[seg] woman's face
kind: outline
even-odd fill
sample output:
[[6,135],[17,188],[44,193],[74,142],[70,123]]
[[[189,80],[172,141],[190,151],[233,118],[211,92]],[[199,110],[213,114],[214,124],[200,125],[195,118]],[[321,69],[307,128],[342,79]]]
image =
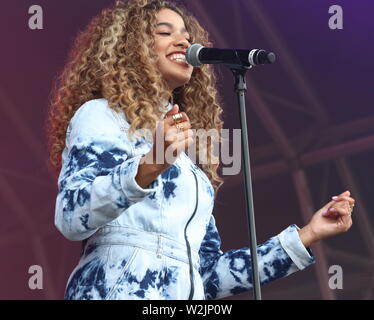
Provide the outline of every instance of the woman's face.
[[190,80],[192,73],[193,67],[185,62],[185,52],[190,45],[189,40],[189,35],[185,27],[184,21],[180,15],[174,11],[169,9],[162,9],[157,14],[157,25],[155,33],[155,51],[159,57],[157,66],[163,77],[167,82],[171,90],[184,85]]

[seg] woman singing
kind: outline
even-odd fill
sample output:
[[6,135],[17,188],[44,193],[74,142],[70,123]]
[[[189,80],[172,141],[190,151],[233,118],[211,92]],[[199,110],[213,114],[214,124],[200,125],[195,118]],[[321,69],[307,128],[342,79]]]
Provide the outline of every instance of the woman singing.
[[[214,299],[236,294],[252,288],[250,250],[246,248],[222,252],[220,248],[221,243],[212,212],[217,192],[224,180],[216,173],[219,166],[214,160],[212,138],[203,147],[197,143],[193,129],[221,131],[223,125],[212,69],[206,65],[195,68],[186,63],[185,52],[193,41],[209,47],[208,34],[186,10],[164,0],[130,0],[116,1],[113,7],[102,11],[77,38],[54,92],[50,108],[48,132],[51,162],[59,174],[55,216],[55,225],[67,239],[83,242],[83,249],[79,262],[70,276],[65,290],[65,299]],[[347,231],[352,226],[351,213],[354,201],[346,191],[316,212],[309,223],[301,229],[293,224],[257,247],[261,284],[287,276],[314,263],[314,258],[308,246],[324,238]],[[197,150],[196,165],[184,151],[193,146]],[[209,161],[203,163],[200,153]]]

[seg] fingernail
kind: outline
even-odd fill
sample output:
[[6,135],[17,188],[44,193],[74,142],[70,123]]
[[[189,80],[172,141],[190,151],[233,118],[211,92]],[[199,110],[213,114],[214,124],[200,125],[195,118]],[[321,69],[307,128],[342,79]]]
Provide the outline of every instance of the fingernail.
[[323,211],[322,214],[325,215],[328,213],[328,209],[327,209]]
[[336,211],[336,209],[332,207],[328,209],[331,213],[332,212]]
[[333,196],[332,198],[333,200],[337,200],[338,198],[338,196]]

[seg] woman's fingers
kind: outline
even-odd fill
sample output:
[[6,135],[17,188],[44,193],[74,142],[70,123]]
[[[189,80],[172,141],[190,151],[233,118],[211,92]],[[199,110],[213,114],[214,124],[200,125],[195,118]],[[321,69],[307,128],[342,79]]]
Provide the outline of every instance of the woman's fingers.
[[193,131],[187,128],[183,128],[183,130],[178,130],[175,128],[171,128],[168,132],[165,137],[165,140],[172,143],[187,139],[188,137],[193,136]]
[[[164,122],[169,126],[173,126],[175,125],[175,121],[173,117],[173,113],[172,115],[168,116],[164,119]],[[179,123],[184,122],[188,122],[190,121],[186,113],[184,112],[182,112],[176,113],[183,116],[181,118],[176,121]]]
[[345,200],[349,201],[353,201],[355,200],[351,197],[347,196],[336,196],[332,197],[332,200],[337,201]]
[[[182,151],[186,151],[191,144],[193,143],[194,139],[194,135],[191,129],[191,124],[189,118],[185,112],[179,112],[179,105],[174,105],[172,109],[168,112],[163,120],[163,131],[161,134],[163,137],[163,144],[164,150],[165,160],[168,164],[172,164],[176,159],[175,159]],[[173,116],[177,116],[177,120],[174,120]]]
[[337,196],[350,196],[350,191],[348,190],[344,192]]
[[168,146],[165,153],[166,155],[167,161],[171,154],[175,157],[178,156],[179,153],[184,151],[187,152],[188,148],[193,142],[194,141],[192,133],[186,132],[183,136],[183,137],[178,140],[175,141]]
[[352,198],[347,196],[335,196],[337,197],[332,197],[332,200],[336,202],[344,201],[348,201],[350,204],[354,204],[355,203],[355,199]]
[[[179,121],[176,126],[173,120],[171,123],[166,123],[166,120],[165,122],[165,137],[168,135],[175,135],[188,130],[191,129],[191,123],[188,121]],[[177,127],[178,124],[179,130]]]
[[327,213],[323,215],[324,217],[333,219],[338,225],[342,232],[345,232],[349,230],[353,223],[352,218],[349,211],[344,209],[338,208],[331,208],[328,213]]
[[335,207],[330,207],[327,211],[323,212],[323,216],[330,217],[346,216],[350,216],[350,211],[345,208]]
[[172,109],[168,111],[165,115],[166,118],[178,113],[179,111],[179,105],[175,104],[176,105],[173,105]]
[[169,135],[165,136],[165,140],[168,142],[168,146],[166,148],[166,152],[172,152],[174,156],[177,156],[180,152],[184,151],[187,152],[188,147],[193,143],[194,139],[194,134],[192,130],[188,129],[185,130],[178,133],[177,133],[171,129],[168,134]]
[[348,216],[349,214],[349,212],[345,209],[341,208],[337,208],[331,207],[326,211],[321,214],[325,217],[328,217],[335,218],[339,216]]

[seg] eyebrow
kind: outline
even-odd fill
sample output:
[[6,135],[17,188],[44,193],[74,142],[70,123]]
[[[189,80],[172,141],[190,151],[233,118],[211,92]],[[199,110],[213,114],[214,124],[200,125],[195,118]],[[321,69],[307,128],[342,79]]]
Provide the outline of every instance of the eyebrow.
[[[156,27],[161,26],[166,26],[172,28],[173,28],[173,24],[166,22],[160,22],[162,23],[158,23]],[[187,33],[189,32],[185,29],[187,28],[183,28],[182,27],[181,32]]]

